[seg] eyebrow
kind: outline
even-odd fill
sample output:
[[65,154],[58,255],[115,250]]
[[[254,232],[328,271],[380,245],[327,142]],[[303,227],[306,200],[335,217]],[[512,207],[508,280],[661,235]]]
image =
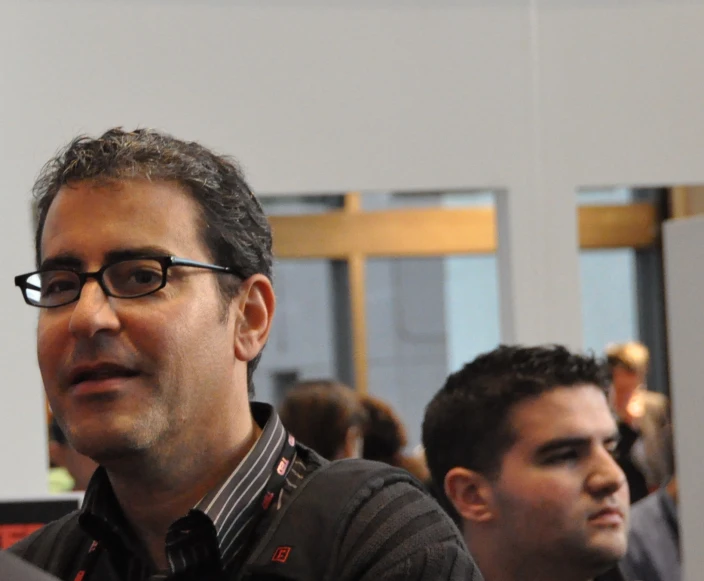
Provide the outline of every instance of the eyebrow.
[[[590,446],[593,438],[577,436],[576,437],[556,438],[558,439],[551,440],[542,445],[536,450],[535,455],[540,457],[560,449],[572,447],[585,447]],[[620,437],[618,432],[614,432],[602,440],[605,443],[611,443],[618,442]]]
[[162,247],[156,246],[143,246],[143,247],[120,249],[111,251],[105,254],[104,259],[104,264],[107,264],[124,260],[139,258],[158,256],[170,256],[172,253]]
[[[155,256],[170,256],[172,253],[160,246],[152,245],[139,247],[118,249],[107,252],[104,256],[103,260],[103,264],[110,264],[118,261]],[[60,269],[65,269],[77,271],[81,270],[84,266],[84,261],[71,252],[65,252],[42,261],[39,270],[42,271]]]
[[39,271],[53,270],[58,269],[79,270],[83,263],[80,259],[69,253],[63,253],[50,258],[43,260],[39,267]]

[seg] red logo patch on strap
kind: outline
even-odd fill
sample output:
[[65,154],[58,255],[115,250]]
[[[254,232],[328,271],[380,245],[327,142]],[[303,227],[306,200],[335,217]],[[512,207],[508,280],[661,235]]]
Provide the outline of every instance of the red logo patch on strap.
[[262,502],[262,509],[267,510],[271,504],[271,503],[274,498],[274,493],[272,492],[268,492],[265,496]]
[[287,561],[291,553],[292,547],[288,546],[279,546],[275,551],[272,557],[271,561],[274,562],[283,564]]

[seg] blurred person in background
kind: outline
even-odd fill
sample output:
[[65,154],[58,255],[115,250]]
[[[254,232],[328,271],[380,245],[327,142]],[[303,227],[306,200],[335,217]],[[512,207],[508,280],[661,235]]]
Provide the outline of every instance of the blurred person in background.
[[631,506],[631,518],[627,553],[622,562],[621,566],[627,581],[681,581],[681,555],[680,551],[678,509],[679,499],[675,460],[672,423],[665,429],[665,442],[667,469],[672,476],[667,483],[655,492]]
[[358,395],[353,389],[339,382],[327,379],[316,379],[297,383],[288,390],[280,406],[279,413],[283,425],[298,441],[314,450],[328,460],[361,457],[367,415]]
[[364,434],[363,457],[367,459],[383,462],[397,467],[404,468],[425,484],[429,484],[430,474],[423,456],[405,454],[404,449],[407,445],[407,434],[403,422],[388,403],[378,398],[368,395],[360,397],[367,414],[367,422]]
[[667,430],[670,422],[668,398],[660,393],[648,390],[646,384],[650,356],[647,347],[638,341],[609,345],[606,350],[607,363],[611,376],[611,398],[613,407],[618,417],[620,439],[617,452],[620,465],[626,474],[631,495],[631,502],[634,503],[665,484],[671,475],[667,459]]

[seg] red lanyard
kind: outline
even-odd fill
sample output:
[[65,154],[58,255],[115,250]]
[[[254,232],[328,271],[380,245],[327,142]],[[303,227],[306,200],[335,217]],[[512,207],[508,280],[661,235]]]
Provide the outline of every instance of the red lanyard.
[[99,550],[100,546],[97,541],[93,541],[83,561],[81,568],[75,576],[74,581],[84,581],[88,575],[92,573],[97,563],[100,551]]

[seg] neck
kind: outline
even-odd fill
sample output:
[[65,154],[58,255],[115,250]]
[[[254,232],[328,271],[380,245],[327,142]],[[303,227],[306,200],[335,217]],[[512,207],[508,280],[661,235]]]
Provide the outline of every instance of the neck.
[[591,581],[589,577],[580,574],[574,570],[570,570],[570,566],[564,567],[554,562],[547,564],[532,556],[523,556],[516,554],[515,548],[505,547],[500,543],[493,541],[479,542],[475,539],[471,544],[466,537],[468,547],[485,581]]
[[150,450],[137,457],[124,458],[104,464],[109,476],[112,487],[124,514],[147,549],[156,567],[161,570],[166,569],[165,539],[169,526],[196,505],[200,499],[224,480],[244,458],[262,432],[247,412],[246,421],[239,423],[237,430],[223,430],[214,438],[195,438],[191,435],[192,445],[180,443],[170,444],[169,449]]

